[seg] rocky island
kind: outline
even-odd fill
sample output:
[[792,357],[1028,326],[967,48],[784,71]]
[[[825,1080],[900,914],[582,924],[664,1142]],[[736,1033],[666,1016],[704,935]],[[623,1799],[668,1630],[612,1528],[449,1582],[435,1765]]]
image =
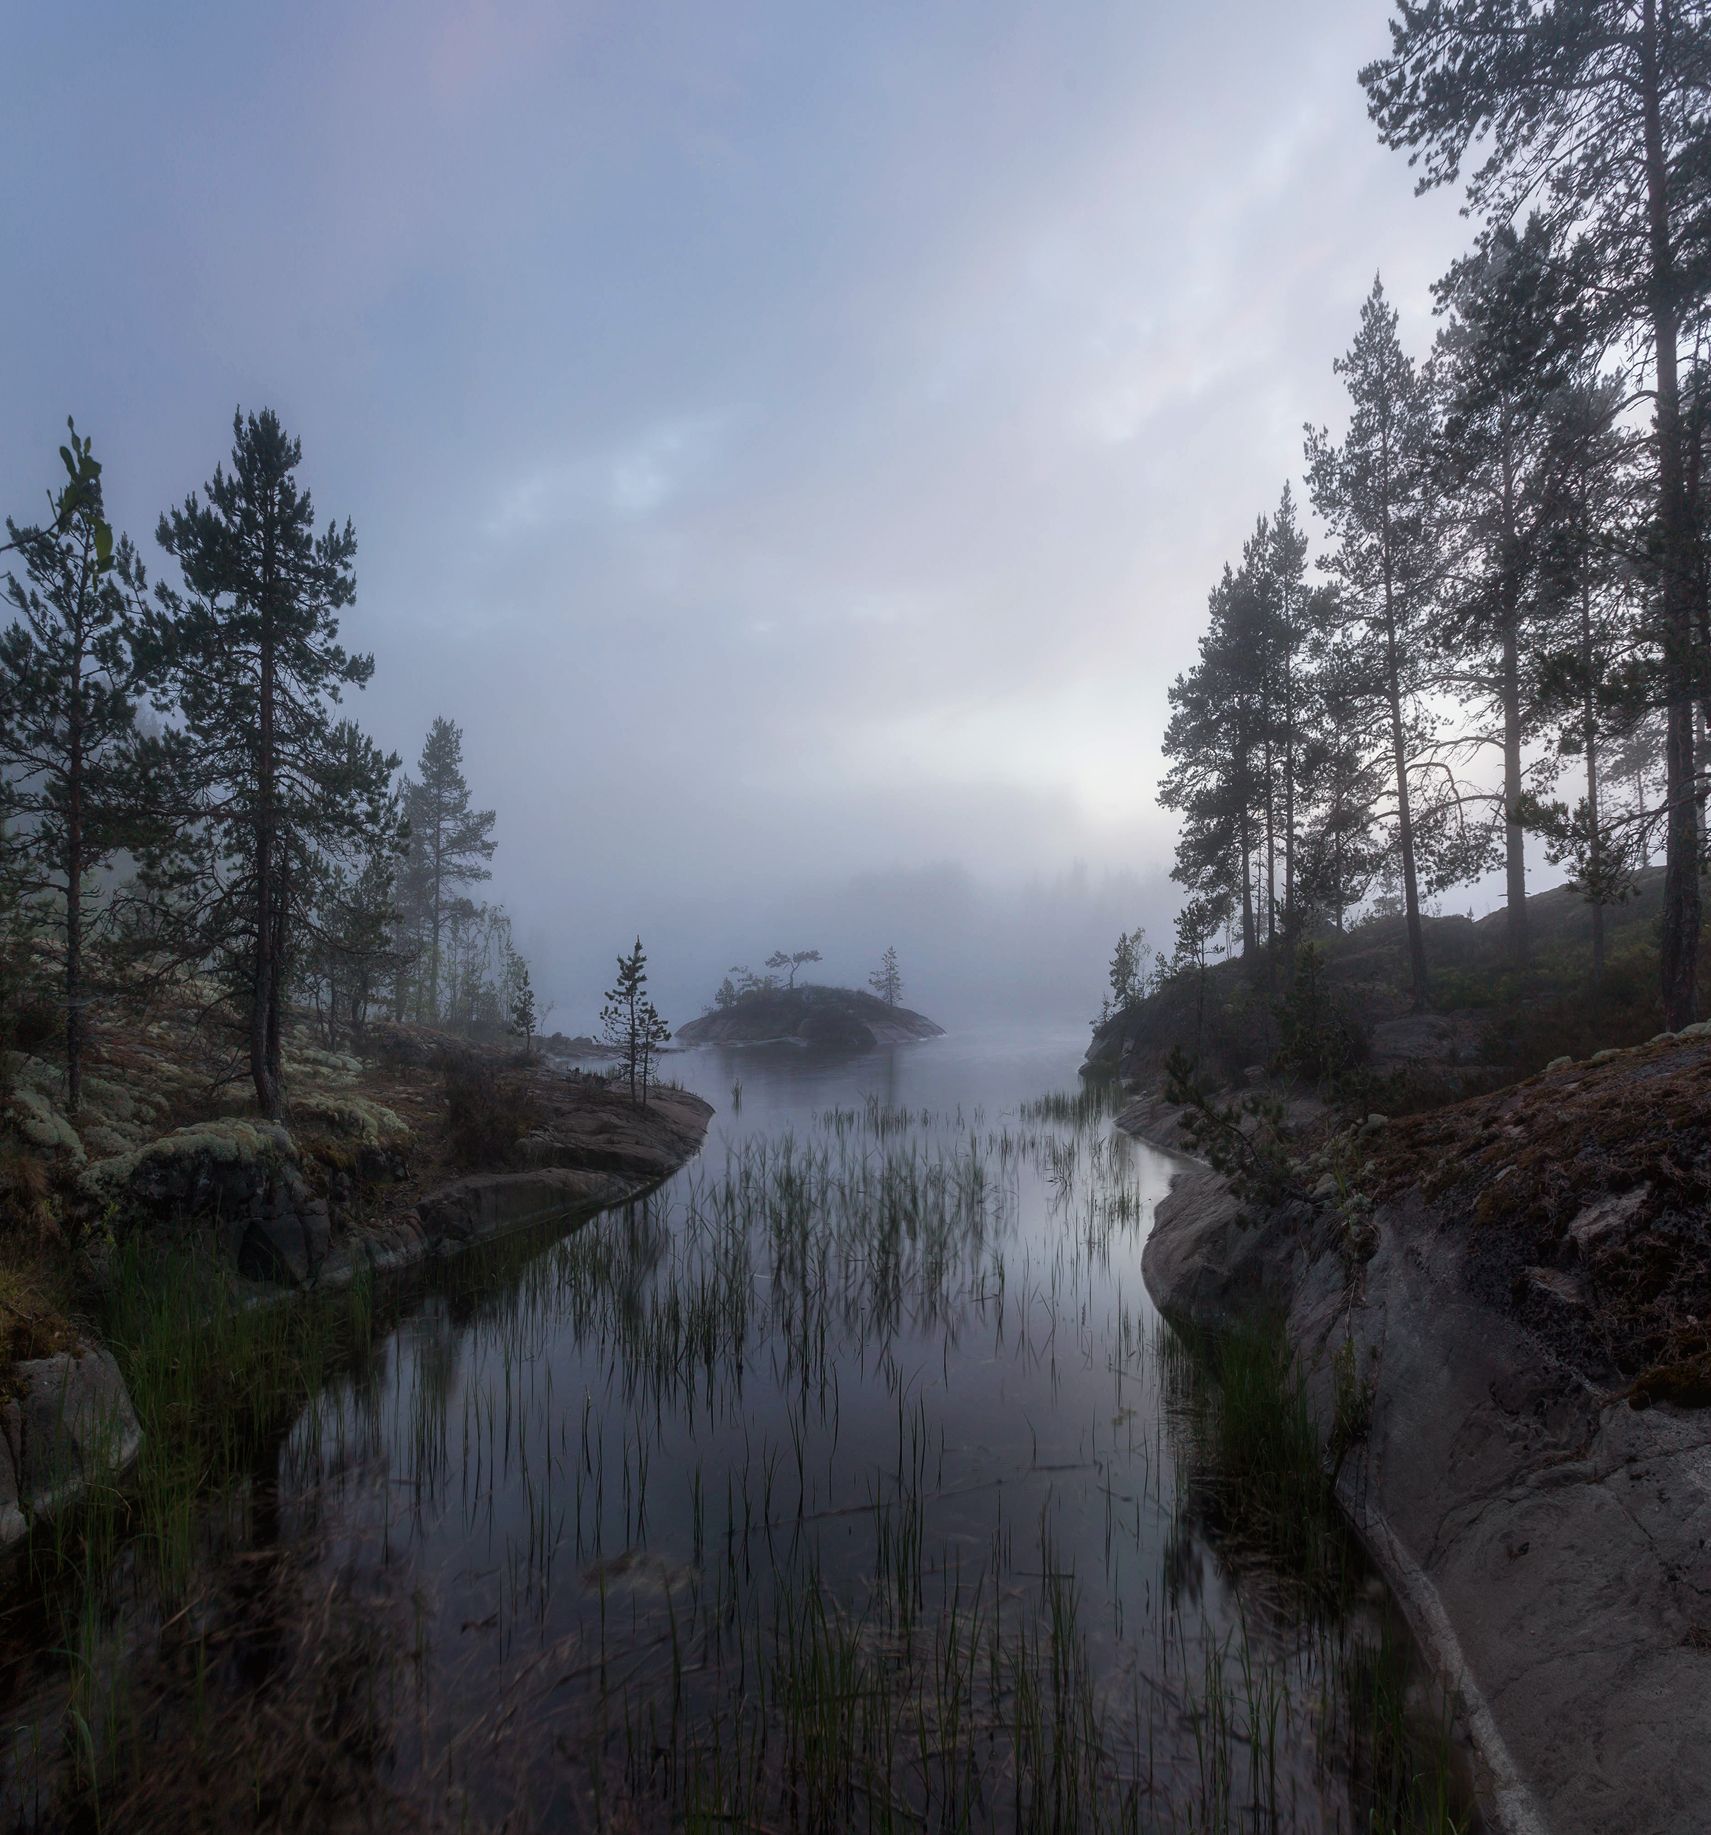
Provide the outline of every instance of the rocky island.
[[753,988],[678,1028],[675,1041],[684,1045],[750,1045],[784,1043],[821,1049],[863,1050],[941,1036],[945,1030],[919,1013],[860,990],[807,984],[799,987]]

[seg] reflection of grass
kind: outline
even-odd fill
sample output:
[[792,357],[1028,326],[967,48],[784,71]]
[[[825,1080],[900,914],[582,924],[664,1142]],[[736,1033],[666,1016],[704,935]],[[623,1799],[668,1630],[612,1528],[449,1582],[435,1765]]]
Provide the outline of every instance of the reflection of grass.
[[[1187,1506],[1205,1523],[1224,1558],[1238,1570],[1268,1577],[1257,1596],[1274,1620],[1306,1639],[1339,1763],[1367,1827],[1444,1833],[1468,1825],[1455,1821],[1447,1707],[1423,1722],[1415,1702],[1417,1661],[1398,1618],[1389,1608],[1374,1612],[1363,1597],[1371,1573],[1335,1500],[1324,1450],[1309,1409],[1303,1376],[1279,1320],[1264,1320],[1213,1335],[1181,1330],[1161,1338],[1163,1378],[1182,1437]],[[1263,1746],[1275,1744],[1276,1684],[1255,1674],[1244,1618],[1238,1655],[1248,1725],[1269,1728]],[[1207,1701],[1223,1695],[1225,1683],[1208,1668]],[[1334,1432],[1353,1431],[1339,1420]]]
[[249,1306],[204,1255],[187,1250],[153,1250],[136,1241],[116,1254],[104,1297],[104,1336],[120,1366],[144,1435],[133,1486],[113,1503],[119,1513],[109,1521],[82,1525],[86,1535],[121,1529],[145,1544],[156,1574],[170,1596],[181,1591],[190,1578],[197,1549],[197,1524],[210,1502],[225,1499],[246,1481],[257,1456],[301,1408],[312,1406],[338,1361],[370,1337],[371,1284],[365,1276],[334,1297],[307,1302]]
[[1072,1093],[1054,1092],[1023,1104],[1020,1117],[1024,1122],[1057,1124],[1080,1128],[1095,1124],[1114,1116],[1122,1104],[1121,1088],[1115,1081],[1107,1079],[1088,1079]]
[[1279,1572],[1289,1574],[1318,1599],[1339,1599],[1346,1580],[1347,1534],[1322,1468],[1320,1441],[1309,1410],[1303,1377],[1279,1325],[1267,1323],[1210,1335],[1182,1325],[1161,1339],[1166,1381],[1187,1431],[1186,1464],[1195,1477],[1200,1495],[1226,1536],[1240,1537]]
[[[256,1826],[292,1826],[314,1779],[314,1815],[474,1828],[515,1816],[568,1829],[1205,1830],[1365,1827],[1442,1831],[1394,1781],[1405,1763],[1427,1775],[1402,1708],[1407,1652],[1351,1628],[1346,1573],[1298,1384],[1273,1340],[1184,1352],[1111,1273],[1146,1207],[1099,1109],[1076,1096],[995,1130],[956,1112],[923,1119],[875,1104],[826,1114],[807,1137],[771,1136],[566,1238],[472,1256],[371,1359],[366,1296],[304,1313],[245,1314],[140,1269],[121,1280],[113,1327],[161,1450],[88,1558],[90,1625],[79,1672],[112,1690],[78,1705],[95,1738],[51,1805],[120,1826],[214,1827],[213,1797],[188,1787],[224,1754],[264,1792]],[[280,1471],[278,1533],[299,1578],[253,1624],[320,1627],[330,1655],[323,1669],[287,1634],[263,1685],[237,1665],[246,1528],[238,1502],[253,1466]],[[1079,1365],[1112,1377],[1117,1413],[1085,1428],[1066,1401],[1037,1427],[1085,1440],[1086,1463],[1054,1465],[1015,1406],[993,1416],[995,1446],[958,1466],[950,1386],[1027,1380],[1040,1398]],[[105,1618],[127,1570],[179,1653],[171,1677]],[[379,1574],[413,1587],[414,1644],[401,1609],[329,1618],[323,1593]],[[1186,1585],[1209,1520],[1236,1597]],[[326,1706],[353,1689],[355,1739],[329,1755]],[[1163,1394],[1185,1425],[1179,1469],[1150,1423]],[[415,1533],[454,1537],[457,1561],[412,1566]]]
[[122,1246],[112,1258],[100,1299],[101,1333],[121,1368],[143,1435],[135,1466],[122,1483],[93,1485],[76,1508],[54,1515],[15,1558],[40,1603],[65,1666],[64,1714],[71,1775],[96,1809],[104,1786],[135,1773],[149,1747],[126,1658],[138,1623],[181,1624],[202,1598],[208,1563],[244,1531],[252,1474],[287,1423],[316,1400],[333,1368],[370,1339],[370,1288],[365,1279],[325,1302],[249,1306],[203,1254],[135,1242]]

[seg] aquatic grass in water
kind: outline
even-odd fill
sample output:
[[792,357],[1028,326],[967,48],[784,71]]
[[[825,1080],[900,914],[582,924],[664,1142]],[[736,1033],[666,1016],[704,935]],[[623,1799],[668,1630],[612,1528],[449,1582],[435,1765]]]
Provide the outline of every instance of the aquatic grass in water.
[[82,1672],[111,1693],[75,1722],[50,1686],[20,1697],[7,1814],[44,1828],[79,1815],[105,1827],[229,1826],[239,1783],[260,1826],[346,1816],[459,1828],[1445,1830],[1462,1825],[1438,1714],[1335,1518],[1298,1384],[1272,1347],[1185,1347],[1150,1311],[1138,1262],[1161,1166],[1077,1097],[1007,1109],[882,1100],[800,1111],[796,1130],[737,1132],[671,1186],[555,1242],[507,1245],[468,1261],[380,1325],[333,1309],[321,1325],[226,1321],[188,1348],[170,1301],[137,1293],[127,1350],[155,1420],[201,1422],[115,1516],[112,1549],[62,1590],[92,1615]]

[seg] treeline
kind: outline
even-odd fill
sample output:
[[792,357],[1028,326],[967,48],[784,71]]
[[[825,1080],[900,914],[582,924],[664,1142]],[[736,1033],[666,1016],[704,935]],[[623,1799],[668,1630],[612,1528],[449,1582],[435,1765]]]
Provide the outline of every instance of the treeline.
[[410,777],[344,713],[344,695],[368,684],[374,661],[341,646],[340,615],[353,603],[356,537],[350,522],[320,524],[300,478],[301,446],[266,412],[235,417],[233,452],[206,485],[160,517],[155,538],[177,577],[150,584],[140,552],[106,522],[100,461],[74,426],[59,454],[63,471],[40,522],[6,521],[10,623],[0,634],[0,921],[6,932],[4,1005],[15,1006],[22,985],[50,977],[63,1014],[69,1113],[77,1112],[89,1004],[120,991],[146,996],[172,980],[241,1016],[242,1053],[261,1113],[277,1119],[284,1108],[284,1037],[295,1013],[315,1014],[329,1043],[359,1030],[377,1003],[399,1018],[533,1034],[535,999],[502,910],[476,903],[469,890],[489,877],[495,814],[471,806],[456,726],[437,718]]
[[[796,973],[803,967],[821,962],[823,954],[817,949],[790,950],[778,949],[765,959],[764,973],[756,974],[744,965],[733,965],[721,981],[708,1010],[725,1010],[752,996],[775,992],[781,988],[793,990]],[[868,985],[876,996],[891,1006],[900,1005],[903,985],[899,959],[895,946],[888,946],[875,969],[868,975]]]
[[1190,892],[1179,921],[1178,957],[1199,962],[1227,930],[1259,962],[1374,905],[1401,912],[1415,1004],[1430,996],[1422,908],[1435,894],[1501,866],[1512,960],[1527,961],[1526,864],[1529,844],[1566,870],[1592,906],[1594,976],[1603,970],[1603,914],[1659,849],[1666,868],[1659,964],[1665,1024],[1688,1024],[1695,1012],[1711,667],[1711,319],[1711,8],[1689,5],[1449,0],[1398,11],[1390,52],[1360,73],[1381,138],[1408,153],[1425,187],[1461,181],[1481,227],[1471,249],[1434,288],[1441,329],[1421,360],[1406,351],[1381,283],[1375,282],[1348,353],[1334,365],[1349,394],[1345,434],[1307,430],[1305,487],[1326,544],[1317,569],[1289,487],[1212,589],[1198,663],[1173,685],[1161,800],[1182,817],[1175,875]]

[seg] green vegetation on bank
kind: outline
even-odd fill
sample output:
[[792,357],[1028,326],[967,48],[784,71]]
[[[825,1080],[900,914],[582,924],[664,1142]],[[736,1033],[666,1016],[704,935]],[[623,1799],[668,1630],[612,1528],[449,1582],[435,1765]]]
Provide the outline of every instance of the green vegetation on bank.
[[1411,1005],[1406,927],[1398,914],[1368,917],[1342,931],[1320,930],[1291,949],[1275,946],[1219,962],[1156,959],[1152,971],[1131,981],[1120,1004],[1096,1024],[1085,1071],[1137,1080],[1160,1077],[1175,1052],[1211,1087],[1241,1087],[1260,1080],[1313,1093],[1355,1114],[1419,1109],[1531,1075],[1559,1057],[1583,1058],[1602,1048],[1639,1044],[1661,1029],[1657,988],[1662,871],[1637,874],[1630,896],[1605,912],[1605,962],[1598,985],[1589,983],[1590,912],[1571,887],[1536,894],[1526,902],[1531,948],[1524,966],[1512,961],[1505,917],[1426,916],[1421,923],[1434,960],[1432,1005],[1422,1014]]

